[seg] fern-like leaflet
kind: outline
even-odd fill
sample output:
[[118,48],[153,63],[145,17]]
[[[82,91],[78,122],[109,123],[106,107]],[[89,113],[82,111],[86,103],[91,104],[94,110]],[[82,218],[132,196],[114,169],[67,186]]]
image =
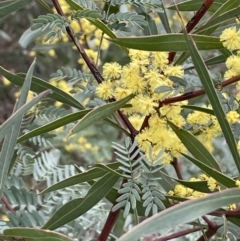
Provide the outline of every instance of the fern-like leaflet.
[[141,175],[140,180],[142,191],[143,208],[144,206],[145,208],[145,216],[149,216],[151,209],[152,211],[152,215],[156,214],[158,212],[158,208],[161,210],[165,209],[165,207],[163,203],[162,204],[162,200],[166,200],[165,199],[164,195],[160,192],[156,182],[159,178],[154,177],[153,174],[157,172],[164,167],[160,165],[158,165],[162,162],[162,157],[161,157],[164,152],[164,150],[160,151],[156,157],[152,157],[152,148],[150,145],[149,152],[149,157],[150,161],[151,162],[147,161],[141,163],[144,170]]
[[83,9],[85,10],[80,10],[71,15],[71,19],[73,19],[71,20],[80,18],[93,19],[102,18],[102,14],[98,11],[100,10],[94,9]]
[[87,9],[95,9],[99,10],[99,9],[95,3],[96,2],[94,2],[90,0],[76,0],[73,2],[75,2],[83,7]]
[[162,5],[162,2],[159,0],[105,0],[105,1],[114,6],[117,5],[130,4],[138,6],[142,6],[146,5],[151,7],[160,6]]
[[119,157],[117,159],[121,164],[120,169],[124,171],[123,175],[127,181],[123,184],[121,189],[117,192],[122,195],[118,197],[116,201],[118,203],[112,208],[112,212],[124,207],[123,217],[126,218],[131,208],[135,211],[136,207],[137,201],[143,201],[143,207],[145,207],[145,215],[149,216],[151,209],[153,215],[157,213],[159,209],[161,210],[165,208],[162,202],[165,198],[157,186],[156,182],[159,178],[154,178],[154,173],[158,172],[163,166],[159,164],[162,160],[161,156],[164,152],[163,150],[159,152],[157,156],[155,157],[152,156],[152,148],[150,147],[149,151],[149,155],[148,159],[143,155],[137,145],[136,140],[132,145],[130,139],[128,136],[125,140],[124,146],[114,142],[112,146],[115,150],[115,154]]
[[128,12],[119,12],[115,14],[113,13],[106,19],[110,22],[114,22],[111,25],[112,27],[117,25],[116,24],[126,23],[130,23],[134,25],[135,24],[139,26],[140,28],[140,25],[146,26],[148,25],[147,21],[144,20],[145,17],[142,15],[138,15],[137,13],[133,12],[134,13]]
[[58,14],[49,14],[45,15],[41,15],[37,17],[39,18],[33,20],[33,24],[31,28],[31,30],[38,30],[43,32],[43,31],[47,29],[49,30],[47,35],[45,36],[44,41],[48,41],[51,43],[53,42],[55,38],[61,39],[62,34],[66,33],[66,27],[70,25],[69,24],[67,20]]
[[82,72],[81,71],[74,68],[73,69],[69,67],[60,67],[62,68],[58,69],[56,73],[51,74],[51,76],[54,80],[58,81],[64,79],[68,79],[68,82],[71,83],[75,83],[79,81],[87,81],[92,79],[92,74],[86,74]]
[[136,208],[136,202],[141,200],[141,191],[138,185],[137,180],[139,176],[139,170],[142,166],[137,164],[142,160],[143,156],[139,154],[141,150],[137,147],[137,143],[135,141],[131,146],[131,140],[127,137],[125,140],[125,145],[123,146],[117,143],[113,142],[113,148],[116,150],[115,153],[118,157],[117,160],[122,164],[119,168],[124,171],[124,176],[128,181],[122,185],[122,188],[118,191],[121,196],[116,200],[117,204],[112,208],[112,211],[115,211],[123,207],[124,207],[124,211],[123,216],[126,218],[129,213],[131,207],[134,211]]

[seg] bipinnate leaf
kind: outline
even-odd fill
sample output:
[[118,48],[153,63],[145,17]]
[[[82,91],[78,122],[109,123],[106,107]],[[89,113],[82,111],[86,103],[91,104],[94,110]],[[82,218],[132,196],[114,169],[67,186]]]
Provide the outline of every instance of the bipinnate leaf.
[[194,200],[189,200],[164,210],[157,214],[145,220],[133,228],[128,232],[116,240],[118,241],[134,241],[138,240],[145,235],[165,229],[169,229],[178,225],[193,221],[198,218],[206,214],[219,208],[230,204],[239,202],[240,190],[239,188],[231,188],[233,189],[224,190],[218,193],[210,194],[205,197]]
[[135,96],[131,94],[131,95],[128,96],[118,101],[111,103],[103,105],[94,109],[82,118],[70,131],[68,135],[68,137],[79,132],[80,131],[93,124],[109,116],[122,107]]
[[221,172],[221,170],[218,164],[214,158],[204,145],[193,135],[187,131],[183,129],[180,128],[174,124],[172,122],[168,121],[168,124],[172,129],[184,145],[193,156],[200,161],[205,164]]
[[237,148],[236,142],[231,128],[227,120],[222,106],[218,96],[214,85],[207,68],[203,60],[193,39],[193,38],[184,31],[184,35],[192,60],[203,86],[213,110],[221,128],[224,136],[225,138],[234,160],[238,170],[240,173],[240,157]]
[[[110,41],[121,46],[122,46],[133,49],[149,51],[167,51],[171,52],[182,51],[188,52],[189,51],[183,34],[181,33],[177,33],[179,34],[167,34],[152,36],[139,37],[135,37],[112,39],[107,38]],[[218,37],[207,36],[203,35],[197,35],[191,34],[192,37],[196,43],[198,49],[202,50],[219,49],[223,49],[223,46]]]
[[74,240],[62,234],[47,230],[43,230],[35,228],[28,228],[22,227],[20,228],[11,228],[4,230],[3,234],[0,234],[1,241],[2,240],[19,240],[32,241],[36,240],[41,241],[72,241]]
[[110,173],[108,173],[103,176],[103,177],[93,184],[88,193],[84,198],[78,198],[70,201],[64,205],[54,213],[54,214],[42,228],[44,229],[48,229],[53,230],[75,219],[80,216],[86,212],[90,209],[110,192],[112,188],[118,179],[119,177],[114,175]]
[[[84,109],[84,108],[81,103],[74,98],[69,94],[62,90],[37,77],[32,77],[32,81],[31,83],[30,90],[36,92],[36,93],[40,93],[46,90],[52,90],[52,94],[49,95],[49,97],[55,100],[71,106],[81,110]],[[15,74],[11,73],[2,67],[0,65],[0,73],[12,83],[19,86],[23,86],[24,80],[26,76],[25,74]]]
[[31,0],[7,0],[9,1],[4,1],[0,2],[0,19],[3,18],[11,13],[24,7],[31,2],[33,1]]

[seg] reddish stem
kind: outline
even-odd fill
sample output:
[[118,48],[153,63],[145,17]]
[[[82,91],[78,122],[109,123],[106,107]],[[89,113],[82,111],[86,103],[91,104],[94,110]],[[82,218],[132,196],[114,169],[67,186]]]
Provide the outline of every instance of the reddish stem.
[[[186,31],[189,33],[198,23],[202,18],[214,1],[215,0],[205,0],[200,9],[198,10],[187,24],[186,27]],[[172,63],[176,54],[176,52],[170,52],[168,57],[169,63],[170,64]],[[182,32],[183,31],[179,32],[182,33]]]
[[[168,98],[162,101],[159,101],[159,107],[157,108],[160,108],[165,105],[171,104],[194,98],[202,95],[205,94],[205,90],[203,89],[195,91],[185,94],[184,94],[180,96]],[[221,82],[221,86],[224,87],[228,86],[234,83],[235,83],[240,80],[240,75],[233,77],[225,81]],[[151,116],[147,116],[144,120],[144,121],[140,129],[140,133],[144,128],[146,128],[149,126],[148,121],[150,117]],[[216,86],[216,87],[220,85],[218,84],[214,85]]]
[[172,234],[168,236],[157,239],[154,239],[154,241],[165,241],[180,237],[184,236],[191,233],[198,231],[202,230],[201,229],[200,227],[193,227],[193,228],[185,230],[182,230]]
[[[159,102],[159,108],[163,106],[164,105],[170,104],[182,101],[191,99],[202,95],[206,93],[204,89],[199,90],[195,91],[185,94],[184,94],[180,96],[169,98]],[[225,81],[221,82],[221,86],[224,87],[225,87],[236,82],[240,80],[240,75],[233,77]],[[219,86],[219,84],[216,84],[215,87]]]
[[16,213],[14,209],[13,209],[11,205],[7,199],[5,195],[2,195],[1,199],[4,204],[6,208],[14,214]]
[[177,175],[178,179],[182,180],[183,179],[180,167],[180,164],[177,158],[175,157],[174,156],[173,161],[171,164],[174,168]]
[[[71,29],[70,27],[66,27],[67,32],[69,36],[77,48],[91,72],[99,84],[103,82],[105,80],[104,79],[101,74],[97,67],[88,56],[86,53],[84,49],[79,42],[74,36],[74,34]],[[100,241],[106,241],[117,219],[120,212],[120,209],[114,212],[110,212],[106,222],[100,235],[98,239]],[[138,133],[129,120],[119,109],[118,113],[124,123],[129,130],[131,135],[131,139],[134,140],[134,138]],[[52,0],[53,3],[59,15],[64,16],[64,14],[59,4],[58,0]],[[116,100],[114,99],[110,99],[109,102],[113,102]],[[127,180],[123,180],[122,185],[125,181]]]

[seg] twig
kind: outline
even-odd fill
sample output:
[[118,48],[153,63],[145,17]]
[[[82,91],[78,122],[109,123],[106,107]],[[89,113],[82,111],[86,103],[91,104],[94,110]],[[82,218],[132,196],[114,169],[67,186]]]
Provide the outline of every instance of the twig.
[[157,239],[154,239],[154,241],[165,241],[180,237],[184,236],[191,233],[198,231],[202,230],[201,229],[200,227],[193,227],[193,228],[185,230],[182,230],[172,234],[168,236]]
[[[189,33],[198,23],[202,18],[214,1],[215,0],[205,0],[200,9],[198,10],[187,24],[186,27],[186,31]],[[168,57],[169,63],[170,64],[172,63],[176,54],[176,52],[170,52]],[[183,31],[179,32],[182,33],[182,32]]]
[[[164,101],[159,101],[159,105],[158,108],[160,108],[165,105],[171,104],[179,102],[186,100],[192,99],[194,98],[202,95],[205,94],[205,90],[204,89],[200,89],[202,90],[199,90],[184,94],[180,96],[173,97],[162,100]],[[240,80],[240,75],[233,77],[225,81],[221,82],[221,87],[225,87],[237,82],[238,81]],[[140,129],[140,133],[145,127],[146,129],[149,125],[148,121],[151,116],[150,115],[146,117],[145,118],[142,125]],[[220,86],[219,85],[219,83],[214,86],[216,87]]]
[[9,202],[4,194],[3,194],[1,198],[1,200],[4,204],[6,208],[14,214],[17,212],[14,210]]
[[[84,49],[77,38],[74,35],[70,27],[66,27],[66,30],[69,36],[77,48],[82,57],[93,75],[99,84],[103,82],[104,80],[104,79],[101,74],[97,67],[90,58],[89,58]],[[133,137],[137,134],[137,132],[126,116],[121,112],[121,115],[120,112],[121,111],[118,111],[123,121],[131,133]],[[52,0],[53,4],[55,7],[59,15],[60,15],[64,17],[65,16],[59,3],[58,0]],[[115,101],[114,99],[111,101]]]
[[180,167],[180,164],[177,158],[175,157],[174,156],[173,161],[171,164],[173,166],[178,177],[178,179],[182,180],[183,178]]

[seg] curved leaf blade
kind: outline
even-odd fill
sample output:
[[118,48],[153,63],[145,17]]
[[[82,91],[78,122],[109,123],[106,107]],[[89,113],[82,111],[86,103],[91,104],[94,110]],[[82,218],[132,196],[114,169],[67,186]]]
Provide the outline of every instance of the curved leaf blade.
[[174,178],[172,178],[176,181],[184,186],[185,186],[194,190],[205,193],[212,193],[209,189],[207,185],[207,181],[187,181],[179,179]]
[[0,3],[0,19],[3,18],[11,13],[24,7],[31,2],[33,1],[31,0],[13,0],[9,1],[4,1]]
[[40,193],[42,194],[54,191],[61,189],[78,184],[85,182],[91,181],[94,179],[102,177],[103,175],[107,173],[111,173],[116,176],[121,177],[121,174],[113,170],[119,167],[119,163],[112,163],[107,165],[98,164],[94,166],[94,167],[87,171],[65,179],[65,180],[60,181],[57,183],[47,188]]
[[134,95],[130,95],[118,101],[101,106],[94,109],[82,118],[70,131],[68,135],[69,138],[69,136],[79,132],[80,131],[93,124],[109,116],[122,107],[129,101],[134,97]]
[[[46,90],[37,96],[32,99],[32,100],[25,104],[20,108],[6,121],[0,126],[0,140],[2,140],[7,133],[10,127],[11,128],[19,119],[23,119],[22,118],[26,112],[39,102],[42,98],[51,93],[51,90]],[[21,122],[20,120],[20,124],[21,126]]]
[[0,238],[3,240],[28,240],[48,241],[72,241],[74,240],[62,234],[47,230],[42,230],[35,228],[28,228],[22,227],[20,228],[11,228],[4,230],[3,234],[0,234]]
[[78,120],[85,116],[85,115],[91,111],[91,109],[86,109],[88,110],[83,110],[78,112],[72,113],[61,118],[57,120],[51,122],[47,124],[37,128],[23,135],[18,138],[18,142],[21,142],[28,139],[54,130],[58,128],[66,125],[70,123]]
[[[38,93],[42,92],[48,89],[52,90],[52,94],[48,95],[55,100],[71,106],[81,110],[84,109],[84,108],[80,102],[79,102],[74,98],[73,97],[62,90],[52,85],[41,79],[36,77],[32,77],[32,80],[30,90],[35,92]],[[5,77],[12,83],[19,86],[22,86],[26,75],[24,74],[14,74],[8,71],[2,67],[0,65],[0,73]]]
[[14,153],[13,151],[16,144],[19,133],[21,127],[22,119],[25,113],[34,105],[39,102],[42,97],[51,92],[48,90],[36,97],[29,102],[25,104],[28,94],[35,65],[36,63],[35,59],[29,69],[24,82],[21,94],[14,108],[13,113],[0,127],[0,142],[4,137],[4,139],[0,154],[0,197],[2,194],[3,190],[7,177],[10,164],[10,160],[11,160]]
[[239,188],[234,188],[232,189],[224,190],[218,193],[210,194],[205,197],[194,200],[190,200],[169,208],[147,219],[133,228],[128,232],[116,240],[119,241],[133,241],[137,240],[143,236],[151,233],[159,231],[159,229],[170,228],[185,223],[190,222],[210,212],[219,208],[230,204],[239,202],[240,190]]
[[71,221],[85,213],[109,193],[113,186],[115,184],[119,177],[108,173],[99,180],[93,184],[85,198],[78,198],[73,200],[69,202],[64,205],[58,210],[55,213],[42,228],[44,229],[48,229],[52,230],[57,228]]
[[221,172],[221,170],[218,164],[214,158],[211,154],[201,142],[193,135],[187,131],[181,129],[174,124],[172,122],[168,121],[168,124],[172,129],[185,146],[192,155],[200,161],[205,164]]
[[215,115],[213,110],[211,109],[201,107],[197,106],[187,105],[182,105],[181,108],[189,109],[205,113],[211,115]]
[[222,14],[214,18],[212,18],[205,24],[201,27],[196,30],[195,33],[202,34],[207,34],[209,30],[211,34],[221,23],[223,23],[228,20],[232,18],[233,18],[238,15],[240,11],[240,7],[236,7],[238,8],[232,9],[229,11],[225,12]]
[[193,163],[210,176],[212,177],[220,183],[229,188],[234,187],[236,187],[235,181],[234,180],[230,178],[218,171],[212,168],[211,168],[205,164],[196,159],[189,156],[185,154],[181,153],[186,158]]
[[[189,51],[183,34],[179,33],[180,34],[168,34],[155,36],[151,36],[131,38],[127,38],[109,39],[108,37],[108,40],[121,46],[127,47],[128,48],[149,51],[166,51],[170,52],[183,51]],[[203,35],[197,35],[191,34],[192,37],[196,43],[197,47],[201,50],[219,49],[223,49],[223,46],[218,37],[207,36]]]
[[189,37],[186,32],[185,36],[187,45],[195,67],[202,84],[207,95],[210,103],[221,128],[224,136],[225,138],[234,160],[239,172],[240,172],[240,157],[237,148],[236,141],[235,141],[233,133],[229,124],[227,120],[222,106],[216,91],[215,87],[211,78],[209,75],[207,68],[193,40],[190,35]]
[[[179,11],[198,11],[201,7],[203,3],[203,1],[201,0],[190,0],[186,1],[176,4],[178,8]],[[211,12],[215,12],[216,11],[224,4],[226,0],[215,0],[208,10]],[[167,8],[173,10],[175,10],[176,9],[175,5],[172,5]]]

